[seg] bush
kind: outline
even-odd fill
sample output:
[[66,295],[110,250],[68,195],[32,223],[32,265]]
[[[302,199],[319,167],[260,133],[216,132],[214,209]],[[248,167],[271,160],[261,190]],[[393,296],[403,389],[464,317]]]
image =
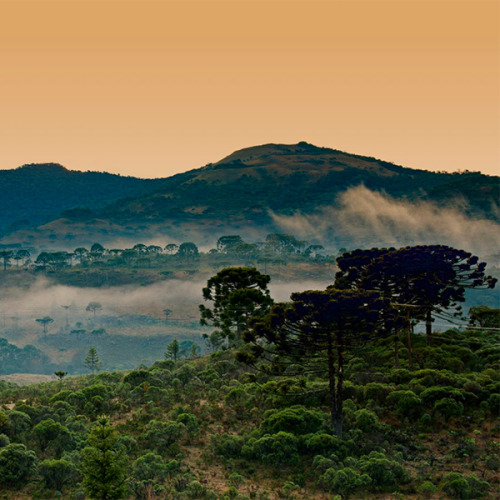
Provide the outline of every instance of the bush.
[[380,487],[393,486],[398,483],[407,482],[409,479],[409,475],[399,463],[387,459],[383,453],[373,451],[367,456],[361,456],[359,463],[361,472],[365,473],[369,475],[374,485]]
[[346,467],[338,470],[331,468],[326,470],[324,474],[320,478],[318,482],[320,486],[326,490],[334,493],[338,493],[347,497],[351,492],[361,487],[368,486],[371,482],[370,477],[366,474],[360,474],[350,467]]
[[422,400],[412,391],[397,391],[388,395],[386,400],[388,405],[394,408],[397,414],[401,417],[413,420],[418,419],[422,412]]
[[456,472],[451,472],[445,476],[440,484],[440,489],[446,493],[452,498],[463,499],[468,499],[479,498],[485,495],[490,487],[489,483],[473,475],[465,476]]
[[292,465],[299,462],[298,445],[298,439],[292,434],[284,432],[278,432],[277,434],[265,436],[259,439],[252,438],[242,449],[242,454],[250,458],[257,459],[265,463],[278,467],[282,465]]
[[77,479],[78,475],[75,464],[63,459],[61,460],[45,460],[39,464],[39,473],[43,478],[48,489],[62,490],[63,486],[68,483]]
[[133,475],[137,480],[146,481],[154,481],[163,482],[168,474],[168,468],[162,457],[151,452],[150,452],[136,459],[132,466]]
[[218,435],[212,435],[211,440],[212,448],[215,455],[226,457],[240,457],[242,448],[244,441],[240,436],[229,434],[220,434]]
[[0,449],[0,484],[11,485],[15,485],[23,481],[36,471],[36,463],[37,459],[34,451],[28,450],[24,444],[12,443]]
[[370,411],[365,409],[357,410],[354,415],[355,419],[354,423],[357,428],[366,433],[376,432],[380,428],[380,424],[378,418],[374,413]]
[[464,410],[463,404],[451,398],[443,398],[435,403],[433,408],[434,412],[440,413],[444,417],[447,422],[451,417],[457,417],[463,414]]
[[319,433],[317,434],[312,434],[304,436],[303,441],[305,450],[311,454],[326,454],[335,453],[339,455],[345,455],[345,446],[342,440],[336,436],[324,433]]
[[311,431],[319,430],[322,426],[325,420],[325,413],[315,410],[308,410],[302,406],[295,406],[279,410],[268,410],[265,414],[265,418],[261,424],[260,428],[262,434],[274,434],[281,431],[297,435],[302,435],[311,433]]
[[437,492],[437,488],[432,482],[428,481],[424,481],[417,489],[417,493],[419,493],[424,499],[428,499],[432,498],[435,493]]

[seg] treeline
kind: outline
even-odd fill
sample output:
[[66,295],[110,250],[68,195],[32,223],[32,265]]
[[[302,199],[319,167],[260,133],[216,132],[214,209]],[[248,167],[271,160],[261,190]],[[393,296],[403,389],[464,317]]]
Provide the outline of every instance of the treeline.
[[163,246],[138,243],[131,248],[105,248],[101,243],[94,243],[90,248],[80,247],[71,252],[67,251],[42,251],[35,256],[27,249],[21,248],[16,250],[6,249],[0,250],[0,260],[5,270],[9,267],[36,269],[60,269],[76,266],[128,266],[133,265],[147,267],[167,262],[173,258],[186,261],[192,261],[203,255],[214,260],[221,258],[237,259],[249,262],[282,262],[294,256],[306,259],[316,259],[325,257],[325,250],[323,246],[318,244],[312,244],[307,241],[299,240],[294,235],[273,233],[266,236],[264,241],[253,243],[245,242],[240,235],[230,235],[219,237],[216,246],[205,253],[201,252],[196,244],[192,242],[184,242],[180,244],[170,243]]

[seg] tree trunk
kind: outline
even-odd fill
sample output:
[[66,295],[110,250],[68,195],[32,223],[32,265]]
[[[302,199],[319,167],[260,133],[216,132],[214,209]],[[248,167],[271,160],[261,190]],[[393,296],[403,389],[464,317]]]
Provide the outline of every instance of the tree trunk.
[[394,350],[395,364],[395,368],[398,369],[400,368],[399,355],[399,336],[397,330],[395,330],[394,339]]
[[338,437],[342,439],[343,423],[343,370],[344,366],[343,353],[341,341],[341,334],[339,334],[338,344],[337,351],[338,358],[337,362],[338,366],[337,371],[337,396],[336,403],[337,401],[336,414],[336,423],[335,432]]
[[431,309],[428,309],[426,313],[426,329],[427,345],[430,346],[432,345],[432,322]]
[[330,409],[331,423],[333,429],[336,430],[337,417],[336,413],[337,405],[336,397],[335,380],[334,360],[332,340],[329,336],[328,343],[328,348],[327,352],[328,356],[329,382],[330,405]]
[[409,313],[409,309],[407,309],[407,317],[408,339],[408,347],[409,367],[410,371],[413,371],[413,355],[412,334],[412,326]]

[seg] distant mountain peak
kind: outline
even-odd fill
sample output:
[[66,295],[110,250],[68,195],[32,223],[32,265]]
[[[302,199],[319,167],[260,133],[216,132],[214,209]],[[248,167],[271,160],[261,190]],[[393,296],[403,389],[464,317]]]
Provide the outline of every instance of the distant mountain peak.
[[332,149],[319,147],[304,141],[302,141],[296,144],[285,144],[269,143],[245,148],[235,151],[214,164],[215,165],[245,163],[260,157],[275,155],[315,154],[326,151],[335,152],[337,151]]
[[29,164],[26,164],[19,167],[15,170],[25,170],[43,172],[50,172],[55,173],[68,172],[69,170],[61,164],[55,163],[33,163]]

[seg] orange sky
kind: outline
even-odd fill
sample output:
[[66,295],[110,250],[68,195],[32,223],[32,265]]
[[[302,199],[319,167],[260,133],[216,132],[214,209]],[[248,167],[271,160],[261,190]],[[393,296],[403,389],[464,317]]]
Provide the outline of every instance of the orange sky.
[[376,157],[411,167],[433,170],[478,170],[492,174],[500,174],[500,152],[499,1],[418,0],[280,1],[154,1],[0,0],[0,169],[13,168],[24,163],[54,161],[76,170],[99,170],[143,177],[162,177],[217,161],[236,149],[269,142],[292,143],[304,140],[318,145]]

